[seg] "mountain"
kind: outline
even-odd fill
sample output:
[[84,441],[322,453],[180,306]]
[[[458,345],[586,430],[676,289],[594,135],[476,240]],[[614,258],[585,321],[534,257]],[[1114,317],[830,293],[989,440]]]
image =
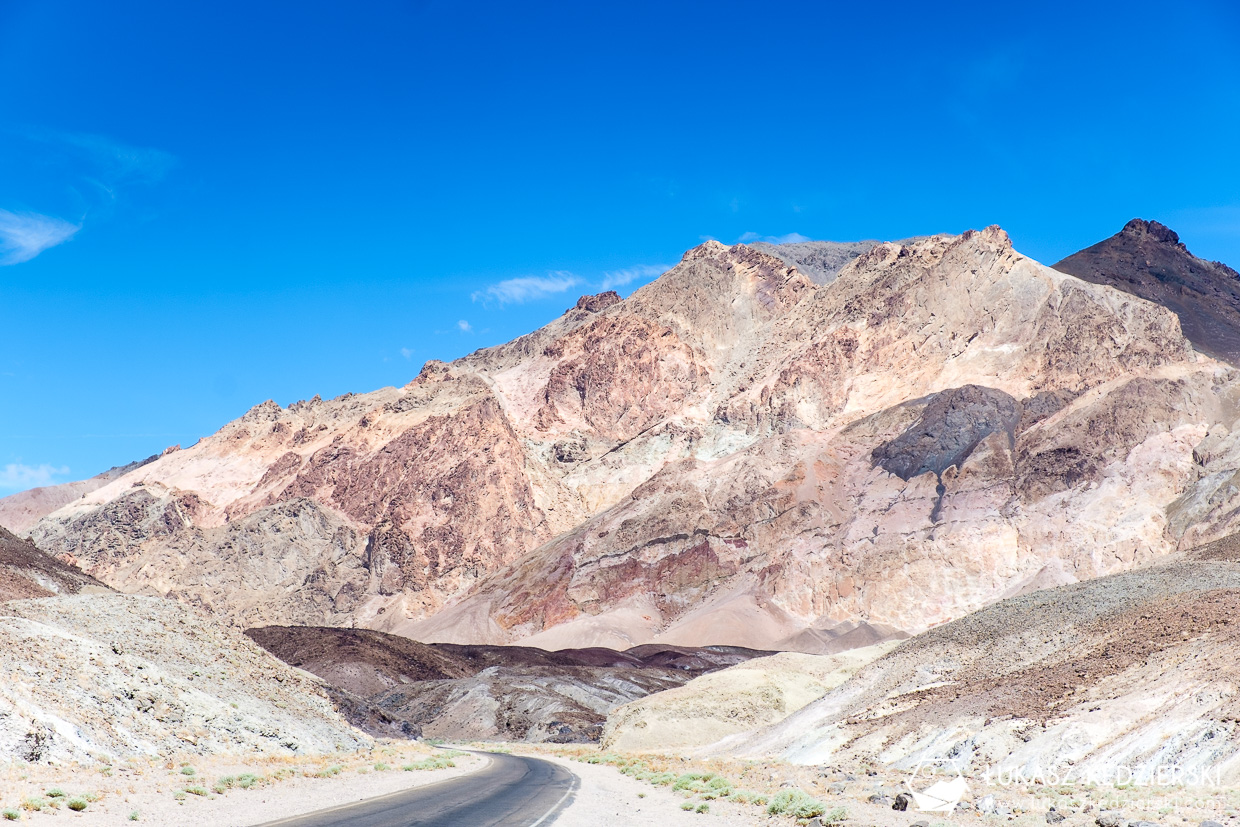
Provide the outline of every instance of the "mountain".
[[1096,284],[1108,285],[1167,307],[1177,314],[1186,336],[1200,352],[1240,365],[1240,273],[1221,263],[1203,260],[1191,254],[1175,232],[1158,222],[1133,219],[1116,235],[1072,255],[1053,265],[1055,269]]
[[770,653],[727,647],[699,648],[644,646],[623,653],[601,648],[551,652],[522,646],[465,646],[450,644],[425,645],[402,637],[366,630],[303,627],[265,627],[247,630],[246,635],[284,661],[321,677],[332,689],[334,699],[356,725],[375,735],[419,735],[457,741],[498,740],[565,743],[598,741],[607,712],[623,703],[681,685],[700,675]]
[[135,469],[44,517],[30,530],[35,542],[120,590],[178,597],[245,627],[272,625],[359,626],[435,642],[531,645],[549,649],[660,644],[833,652],[920,632],[1012,594],[1122,572],[1237,530],[1240,402],[1235,370],[1194,350],[1174,313],[1161,305],[1048,268],[1016,252],[1002,229],[878,244],[817,280],[758,248],[709,242],[687,252],[679,264],[623,301],[613,294],[584,298],[544,329],[447,364],[431,361],[408,386],[282,407],[267,401],[197,444]]
[[38,487],[0,498],[0,527],[18,534],[26,532],[41,518],[61,507],[101,487],[133,470],[157,459],[161,455],[155,455],[143,460],[116,467],[90,478],[52,486]]
[[[837,688],[775,725],[733,736],[705,750],[710,754],[773,755],[804,764],[877,761],[897,769],[913,769],[920,762],[954,762],[969,773],[1051,774],[1083,782],[1163,784],[1170,767],[1192,786],[1235,784],[1240,778],[1240,709],[1235,682],[1240,662],[1240,538],[1234,535],[1155,566],[1009,598],[913,638],[862,669]],[[659,694],[640,703],[658,706]],[[723,682],[728,671],[711,676]]]

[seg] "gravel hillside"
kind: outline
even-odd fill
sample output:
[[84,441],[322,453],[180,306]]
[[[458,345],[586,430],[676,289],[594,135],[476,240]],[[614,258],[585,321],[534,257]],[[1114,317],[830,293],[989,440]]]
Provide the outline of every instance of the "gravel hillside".
[[776,725],[719,742],[711,750],[740,755],[779,755],[799,763],[869,761],[909,770],[924,761],[952,762],[975,774],[989,768],[1034,776],[1039,770],[1112,784],[1127,777],[1146,784],[1173,768],[1189,783],[1237,783],[1240,772],[1240,538],[1231,537],[1194,551],[1189,557],[1149,568],[1013,597],[906,641],[827,695]]
[[166,599],[116,595],[79,595],[15,601],[0,604],[0,751],[0,761],[55,762],[105,760],[184,754],[256,754],[291,755],[360,748],[371,741],[340,718],[318,681],[282,663],[239,634],[205,618],[199,611]]
[[726,737],[776,723],[843,683],[863,666],[890,651],[897,642],[887,642],[832,655],[813,655],[788,652],[749,661],[695,678],[684,686],[655,693],[612,710],[603,729],[602,747],[625,752],[682,752],[710,745]]

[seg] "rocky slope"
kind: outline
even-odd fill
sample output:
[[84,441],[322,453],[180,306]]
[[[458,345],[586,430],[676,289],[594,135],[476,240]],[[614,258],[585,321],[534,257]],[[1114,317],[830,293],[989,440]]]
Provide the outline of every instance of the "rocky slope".
[[144,460],[116,467],[90,478],[52,486],[38,487],[0,498],[0,527],[18,534],[26,533],[39,519],[139,467],[157,459],[161,455],[154,455]]
[[17,537],[0,526],[0,603],[11,600],[44,597],[60,594],[96,593],[113,591],[107,586],[76,568],[48,556],[28,541]]
[[1011,593],[1118,572],[1225,533],[1240,513],[1240,488],[1229,483],[1240,466],[1236,372],[1194,351],[1173,312],[1124,292],[1069,276],[1021,256],[998,227],[878,245],[827,272],[856,251],[821,252],[816,278],[759,249],[710,242],[687,252],[679,265],[628,298],[590,296],[540,331],[448,364],[430,362],[408,386],[283,407],[266,402],[202,442],[137,469],[45,517],[31,531],[38,544],[122,590],[176,596],[245,626],[280,624],[365,626],[427,641],[622,648],[647,642],[834,652],[925,629]]
[[756,242],[748,245],[753,249],[774,257],[795,268],[806,276],[816,285],[822,285],[834,280],[846,265],[875,247],[878,241],[843,242],[808,241],[777,244],[765,242]]
[[1240,773],[1240,538],[1231,537],[1154,567],[1010,598],[903,643],[828,694],[776,725],[723,740],[706,751],[749,755],[779,755],[799,763],[873,762],[910,770],[920,762],[953,763],[971,775],[986,771],[1044,778],[1050,773],[1074,781],[1164,783],[1173,769],[1188,785],[1236,784]]
[[313,679],[275,659],[248,640],[176,602],[155,598],[115,595],[84,595],[10,601],[0,607],[0,761],[90,761],[210,753],[285,755],[330,752],[367,745],[367,737],[350,727],[336,712],[321,686]]
[[1058,262],[1053,268],[1093,283],[1111,286],[1167,307],[1177,313],[1184,333],[1198,350],[1237,365],[1240,358],[1240,273],[1221,263],[1203,260],[1191,254],[1174,231],[1155,221],[1133,219],[1117,234]]
[[601,649],[549,651],[517,646],[428,645],[374,631],[307,627],[266,627],[247,630],[246,635],[286,662],[325,679],[339,707],[359,726],[376,735],[420,735],[457,741],[490,740],[567,743],[597,741],[608,712],[622,703],[680,685],[697,676],[770,653],[726,647],[704,649],[646,646],[623,652]]

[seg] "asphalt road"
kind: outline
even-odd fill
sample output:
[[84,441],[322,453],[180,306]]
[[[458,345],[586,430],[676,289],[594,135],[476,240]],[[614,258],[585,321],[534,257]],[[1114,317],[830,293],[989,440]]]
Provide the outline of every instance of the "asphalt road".
[[260,827],[402,827],[469,825],[473,827],[546,827],[568,802],[579,781],[574,774],[556,764],[530,757],[492,753],[484,753],[491,763],[483,769],[467,775],[369,800],[267,823]]

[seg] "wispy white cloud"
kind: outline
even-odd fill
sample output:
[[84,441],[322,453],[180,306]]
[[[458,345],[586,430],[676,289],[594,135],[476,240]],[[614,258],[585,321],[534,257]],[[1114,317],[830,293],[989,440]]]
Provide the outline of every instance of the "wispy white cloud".
[[0,209],[0,266],[17,264],[31,260],[45,250],[67,241],[79,230],[81,226],[61,219],[36,213],[16,213]]
[[468,333],[468,332],[472,332],[473,329],[470,323],[466,320],[462,319],[457,322],[457,326],[460,331]]
[[626,285],[639,280],[647,280],[658,276],[672,268],[668,265],[658,264],[651,265],[641,264],[630,267],[605,273],[601,283],[601,289],[607,290]]
[[533,276],[508,279],[489,286],[472,294],[473,301],[491,302],[499,304],[519,304],[563,292],[580,283],[581,279],[571,273],[564,271],[554,271],[543,277]]
[[57,476],[62,478],[68,475],[71,470],[67,467],[57,467],[47,464],[42,464],[38,466],[30,466],[19,463],[9,463],[0,470],[0,490],[16,491],[53,484],[58,481]]
[[412,348],[402,347],[399,352],[404,359],[410,360],[414,352]]
[[775,244],[780,244],[804,242],[811,241],[812,239],[798,233],[794,232],[779,236],[764,236],[754,232],[746,232],[739,237],[738,242],[746,244],[759,241]]
[[163,179],[177,162],[176,157],[167,152],[153,148],[132,146],[103,135],[42,130],[29,133],[30,138],[60,147],[69,154],[79,156],[87,161],[97,172],[97,179],[87,179],[112,195],[116,185],[134,182],[155,183]]
[[[149,185],[159,182],[177,162],[176,157],[162,150],[132,146],[102,135],[37,129],[16,132],[20,137],[33,144],[42,144],[32,153],[38,163],[50,170],[49,175],[59,175],[78,203],[73,210],[93,219],[113,211],[120,194],[136,185]],[[16,264],[31,260],[45,250],[69,240],[80,230],[82,225],[51,216],[30,212],[11,212],[0,208],[0,266]],[[22,152],[34,149],[28,145]]]

